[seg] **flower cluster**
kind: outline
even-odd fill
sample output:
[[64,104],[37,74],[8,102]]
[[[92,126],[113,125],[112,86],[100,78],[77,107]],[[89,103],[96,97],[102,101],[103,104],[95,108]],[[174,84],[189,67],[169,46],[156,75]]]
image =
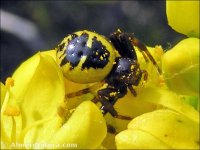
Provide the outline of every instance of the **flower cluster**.
[[[66,98],[66,93],[74,92],[89,86],[88,84],[80,84],[74,83],[64,78],[61,70],[56,62],[56,55],[54,50],[39,52],[21,64],[14,73],[12,77],[7,79],[5,84],[1,83],[1,147],[5,149],[51,149],[135,149],[141,148],[148,149],[187,149],[199,149],[199,54],[199,8],[198,1],[166,1],[168,22],[170,26],[179,32],[186,34],[188,38],[181,41],[169,51],[164,52],[161,46],[147,47],[163,71],[163,75],[158,75],[156,68],[150,63],[146,63],[142,55],[137,50],[138,59],[142,69],[147,69],[149,76],[147,83],[142,83],[136,88],[138,95],[136,98],[130,92],[116,103],[115,108],[119,114],[129,116],[135,119],[130,121],[114,118],[108,114],[104,118],[98,106],[90,101],[94,96],[96,91],[91,93],[72,98]],[[117,135],[107,132],[106,124],[112,125],[117,130]]]

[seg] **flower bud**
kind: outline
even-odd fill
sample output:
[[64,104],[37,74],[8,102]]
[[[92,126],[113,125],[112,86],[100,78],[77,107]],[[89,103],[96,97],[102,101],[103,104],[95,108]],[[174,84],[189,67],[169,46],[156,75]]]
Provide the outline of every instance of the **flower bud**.
[[166,3],[166,11],[167,15],[168,23],[172,28],[178,32],[182,33],[190,37],[199,37],[199,5],[200,5],[198,0],[196,1],[173,1],[167,0]]
[[183,40],[170,50],[165,53],[163,57],[163,60],[162,65],[164,78],[169,88],[179,94],[186,95],[190,95],[197,96],[199,93],[199,39],[195,38],[190,38]]

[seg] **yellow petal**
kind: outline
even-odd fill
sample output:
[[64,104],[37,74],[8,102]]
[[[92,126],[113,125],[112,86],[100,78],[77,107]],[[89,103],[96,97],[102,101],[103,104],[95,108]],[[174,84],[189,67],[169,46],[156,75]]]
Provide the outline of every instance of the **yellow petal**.
[[[133,93],[128,92],[126,96],[118,100],[116,104],[114,106],[115,110],[119,113],[118,114],[131,117],[132,118],[134,118],[138,116],[143,114],[144,113],[152,111],[156,109],[157,109],[157,104],[146,101],[142,99],[140,99],[141,97],[139,92],[137,97],[135,97],[131,94]],[[107,115],[106,118],[107,122],[114,127],[115,127],[116,131],[119,132],[126,129],[127,125],[130,121],[131,120],[113,119]],[[143,94],[147,97],[151,96],[151,95],[150,91],[149,93]]]
[[163,74],[166,82],[169,88],[178,93],[184,95],[191,95],[198,96],[199,94],[199,39],[195,38],[190,38],[183,40],[170,50],[165,53],[163,57],[163,64],[162,68],[164,73]]
[[[76,96],[72,98],[66,98],[67,103],[67,107],[70,109],[74,109],[75,108],[82,102],[86,100],[90,100],[95,96],[91,94],[93,93],[87,93],[89,94],[85,94],[78,96]],[[65,81],[66,95],[70,93],[76,92],[78,91],[86,88],[89,87],[89,84],[81,84],[73,82],[65,78]]]
[[[127,116],[134,118],[145,113],[153,111],[157,109],[166,108],[168,108],[176,111],[195,121],[195,122],[199,122],[199,113],[191,106],[186,103],[185,100],[175,93],[171,91],[157,87],[144,87],[140,89],[136,89],[138,95],[135,98],[129,91],[126,96],[117,101],[116,105],[114,106],[117,111],[120,115],[124,115]],[[116,128],[117,132],[119,132],[125,129],[129,121],[125,120],[118,119],[114,119],[108,118],[106,115],[106,118],[107,122]]]
[[42,119],[57,114],[57,107],[61,104],[64,99],[65,93],[64,82],[63,78],[62,73],[58,67],[58,66],[54,60],[51,56],[45,54],[45,52],[41,52],[43,53],[38,53],[23,63],[16,71],[13,76],[15,83],[14,87],[10,90],[15,94],[17,102],[18,102],[22,110],[24,119],[24,127],[30,125],[34,121]]
[[[49,142],[49,143],[62,145],[63,144],[67,145],[68,144],[75,144],[78,146],[74,148],[77,148],[82,149],[93,148],[97,148],[102,142],[106,135],[106,130],[107,130],[105,121],[98,107],[93,103],[89,101],[85,101],[78,106],[73,114],[70,118],[61,128],[52,138]],[[66,148],[70,149],[74,147],[59,147],[62,148]]]
[[199,112],[193,108],[193,107],[189,105],[181,99],[180,98],[177,94],[171,91],[159,88],[151,87],[146,87],[148,88],[144,88],[140,91],[139,92],[137,98],[136,96],[136,100],[140,101],[144,101],[156,104],[158,107],[159,109],[159,105],[163,107],[165,107],[171,109],[180,113],[194,121],[198,123],[199,123]]
[[144,130],[134,129],[130,129],[123,131],[116,135],[115,139],[117,147],[117,149],[170,149],[170,146],[169,146],[152,135],[147,132],[143,131]]
[[178,113],[174,111],[165,109],[160,109],[162,110],[159,110],[144,114],[134,119],[129,123],[128,128],[129,129],[141,130],[150,134],[164,143],[165,143],[174,149],[174,148],[181,149],[198,149],[199,147],[199,123],[197,123]]
[[30,82],[39,63],[40,59],[40,58],[39,54],[37,54],[33,56],[21,64],[14,73],[12,78],[14,79],[15,85],[12,90],[15,95],[17,100],[22,101],[23,98],[27,89],[28,85]]
[[52,57],[56,63],[56,58],[57,60],[56,55],[56,50],[47,50],[49,51],[44,51],[41,53]]
[[1,86],[0,84],[1,88],[0,86],[1,90],[0,88],[1,92],[0,90],[1,94],[1,106],[2,106],[6,93],[7,89],[5,85],[1,82],[0,81]]
[[51,146],[53,147],[49,141],[54,134],[60,129],[63,119],[58,116],[51,116],[53,117],[48,117],[45,119],[34,122],[32,125],[27,128],[23,130],[21,137],[21,141],[20,142],[31,146],[29,147],[32,149],[44,149]]
[[168,23],[172,28],[178,32],[182,33],[189,36],[190,37],[199,37],[199,6],[200,4],[198,0],[196,1],[191,0],[187,1],[177,1],[167,0],[166,3],[166,11],[167,15]]

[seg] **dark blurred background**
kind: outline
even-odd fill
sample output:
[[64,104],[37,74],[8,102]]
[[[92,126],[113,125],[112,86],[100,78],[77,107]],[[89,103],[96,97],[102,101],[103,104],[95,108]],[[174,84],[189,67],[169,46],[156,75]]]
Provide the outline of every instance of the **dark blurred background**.
[[185,37],[181,34],[177,33],[168,26],[165,9],[165,1],[142,1],[138,0],[130,1],[12,1],[6,0],[8,1],[1,1],[1,66],[0,70],[1,76],[1,81],[4,82],[7,76],[11,76],[14,71],[20,64],[22,62],[32,55],[39,51],[51,49],[55,48],[58,43],[68,34],[80,30],[86,29],[95,31],[106,36],[112,32],[119,28],[127,32],[134,33],[135,36],[149,46],[161,45],[166,50]]

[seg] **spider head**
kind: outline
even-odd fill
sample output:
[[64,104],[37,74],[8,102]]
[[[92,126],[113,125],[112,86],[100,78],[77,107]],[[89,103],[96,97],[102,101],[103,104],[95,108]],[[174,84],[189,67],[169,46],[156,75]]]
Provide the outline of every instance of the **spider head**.
[[141,77],[141,71],[139,65],[136,61],[129,58],[117,58],[116,60],[116,64],[113,71],[114,71],[112,75],[113,75],[113,77],[118,83],[122,83],[128,86],[131,85],[135,85],[135,83],[140,81]]

